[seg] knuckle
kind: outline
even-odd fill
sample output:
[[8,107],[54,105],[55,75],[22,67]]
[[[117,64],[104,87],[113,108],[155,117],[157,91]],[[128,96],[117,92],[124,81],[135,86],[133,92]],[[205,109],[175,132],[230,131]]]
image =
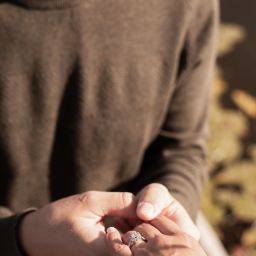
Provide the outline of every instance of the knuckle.
[[123,244],[119,243],[115,243],[113,246],[113,251],[118,255],[122,255],[120,256],[126,255],[125,248],[125,246]]
[[164,237],[158,234],[156,236],[155,234],[154,241],[155,245],[160,248],[160,247],[164,246],[166,241],[162,238]]
[[138,225],[136,229],[141,230],[147,230],[148,229],[148,225],[150,225],[146,223],[142,223]]
[[158,235],[156,235],[154,240],[155,242],[155,244],[160,245],[162,244],[162,240],[160,236]]
[[135,196],[131,193],[129,192],[121,192],[120,196],[121,198],[121,202],[124,207],[131,204],[133,201]]
[[88,203],[92,202],[93,199],[94,201],[96,196],[95,191],[88,191],[83,193],[82,193],[78,195],[78,201],[80,201],[82,203]]
[[185,233],[180,233],[179,232],[178,237],[182,243],[184,245],[189,248],[192,248],[193,246],[193,244],[190,236]]

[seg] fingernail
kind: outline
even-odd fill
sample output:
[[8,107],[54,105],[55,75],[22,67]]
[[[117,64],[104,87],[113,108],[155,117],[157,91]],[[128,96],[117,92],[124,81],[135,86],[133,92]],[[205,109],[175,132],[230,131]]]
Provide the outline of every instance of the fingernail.
[[155,213],[155,210],[153,205],[149,203],[140,203],[138,206],[141,214],[142,214],[149,218],[154,218],[155,216],[154,217]]
[[107,227],[107,232],[108,234],[116,232],[116,229],[113,227],[109,227],[108,229]]

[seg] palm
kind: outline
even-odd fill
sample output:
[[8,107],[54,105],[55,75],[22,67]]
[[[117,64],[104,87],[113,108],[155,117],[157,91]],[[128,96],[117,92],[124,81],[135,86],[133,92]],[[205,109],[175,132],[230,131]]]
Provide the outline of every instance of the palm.
[[[105,226],[103,225],[102,221],[95,217],[96,218],[84,218],[82,228],[85,230],[83,240],[87,245],[87,252],[86,256],[93,256],[97,255],[98,256],[102,256],[106,255],[106,251],[105,236],[106,234],[105,230]],[[81,231],[80,234],[81,236]]]

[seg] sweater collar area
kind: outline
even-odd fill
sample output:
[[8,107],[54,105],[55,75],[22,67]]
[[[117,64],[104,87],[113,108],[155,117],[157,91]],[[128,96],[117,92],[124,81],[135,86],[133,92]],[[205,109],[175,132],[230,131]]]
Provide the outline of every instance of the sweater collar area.
[[16,3],[25,7],[29,9],[39,9],[43,10],[52,9],[61,9],[70,8],[78,5],[86,1],[87,0],[12,0]]

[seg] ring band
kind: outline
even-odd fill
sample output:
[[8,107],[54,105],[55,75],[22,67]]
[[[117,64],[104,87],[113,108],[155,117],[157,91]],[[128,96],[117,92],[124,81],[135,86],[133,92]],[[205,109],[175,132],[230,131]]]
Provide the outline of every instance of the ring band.
[[128,244],[129,247],[133,246],[137,241],[141,240],[145,242],[147,241],[146,238],[143,237],[140,233],[136,231],[132,231],[129,235],[128,240],[129,241]]

